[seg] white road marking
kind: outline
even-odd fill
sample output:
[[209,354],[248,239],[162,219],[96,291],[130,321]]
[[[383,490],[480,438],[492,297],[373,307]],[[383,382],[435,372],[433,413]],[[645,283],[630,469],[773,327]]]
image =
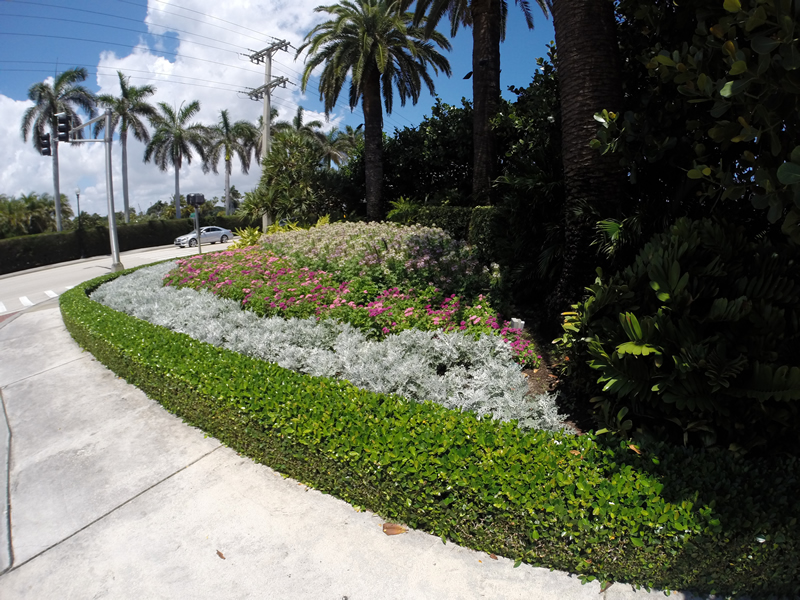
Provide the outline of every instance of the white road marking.
[[59,297],[58,296],[58,294],[51,290],[47,290],[44,292],[48,297],[53,298]]
[[19,297],[20,302],[25,306],[30,307],[34,305],[34,303],[25,296],[21,296],[23,297]]
[[1,301],[0,304],[0,313],[8,312],[5,306]]

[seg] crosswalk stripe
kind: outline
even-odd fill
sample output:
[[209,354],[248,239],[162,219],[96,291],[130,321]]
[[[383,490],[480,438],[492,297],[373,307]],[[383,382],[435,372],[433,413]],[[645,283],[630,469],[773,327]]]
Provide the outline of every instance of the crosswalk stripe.
[[7,311],[6,307],[5,306],[1,301],[0,304],[0,313],[3,313]]
[[58,295],[58,294],[51,290],[47,290],[44,292],[48,297],[52,298],[56,298]]
[[25,306],[29,307],[34,305],[34,303],[25,296],[23,296],[19,298],[20,302]]

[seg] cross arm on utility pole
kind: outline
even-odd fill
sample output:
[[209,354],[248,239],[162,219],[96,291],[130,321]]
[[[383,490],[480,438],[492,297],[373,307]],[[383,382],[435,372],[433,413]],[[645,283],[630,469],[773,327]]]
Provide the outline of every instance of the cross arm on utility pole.
[[281,87],[285,88],[289,80],[285,77],[279,77],[255,89],[246,92],[249,97],[253,100],[258,101],[262,100],[266,94],[277,87]]

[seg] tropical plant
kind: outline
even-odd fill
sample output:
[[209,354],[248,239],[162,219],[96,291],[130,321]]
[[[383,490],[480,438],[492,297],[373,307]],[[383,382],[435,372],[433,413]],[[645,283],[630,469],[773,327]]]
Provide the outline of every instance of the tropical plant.
[[314,11],[330,14],[332,19],[318,25],[306,36],[305,42],[298,50],[298,55],[308,50],[301,87],[304,91],[312,73],[319,65],[324,65],[319,81],[320,99],[324,99],[326,114],[332,110],[346,81],[350,80],[348,101],[352,110],[361,99],[364,116],[366,198],[368,219],[378,220],[383,216],[382,193],[382,131],[383,119],[381,96],[387,113],[392,113],[394,85],[403,106],[408,98],[417,103],[423,81],[432,94],[435,86],[427,69],[451,75],[449,63],[435,48],[435,44],[449,51],[450,45],[446,38],[434,30],[426,36],[423,29],[413,24],[413,14],[404,11],[400,1],[378,0],[343,0],[338,4],[317,7]]
[[256,227],[247,227],[236,229],[234,232],[238,239],[234,240],[229,246],[229,250],[244,248],[256,245],[259,243],[262,233],[260,229]]
[[219,124],[209,129],[210,137],[207,160],[213,171],[217,172],[216,166],[220,158],[224,155],[225,167],[225,215],[232,214],[230,177],[232,168],[232,159],[234,154],[238,157],[243,174],[247,174],[249,170],[251,153],[258,138],[258,132],[252,122],[241,120],[232,124],[227,110],[221,110]]
[[[52,156],[56,231],[62,231],[62,211],[60,200],[57,128],[57,114],[64,113],[70,118],[73,127],[79,126],[82,122],[76,110],[81,109],[91,117],[95,116],[95,98],[91,91],[80,85],[88,76],[87,69],[75,67],[56,76],[52,84],[45,82],[35,83],[28,91],[28,99],[35,103],[24,112],[20,131],[25,142],[31,132],[34,149],[41,152],[41,136],[49,132],[51,138],[51,148]],[[83,138],[83,130],[78,130],[72,135],[79,139]]]
[[[143,118],[152,121],[157,115],[156,109],[145,100],[156,92],[156,88],[149,84],[142,86],[131,86],[129,77],[118,71],[118,75],[120,87],[120,97],[106,94],[97,97],[97,105],[111,110],[111,136],[120,124],[119,141],[122,148],[122,174],[124,218],[125,224],[130,222],[127,152],[128,131],[131,130],[135,139],[146,144],[150,141],[149,132]],[[100,120],[94,126],[95,136],[105,128],[105,120]]]
[[697,444],[750,447],[769,444],[770,450],[796,449],[797,429],[800,424],[800,369],[796,360],[800,349],[800,275],[796,250],[785,244],[775,245],[765,238],[752,240],[740,226],[706,220],[679,219],[667,232],[654,236],[641,250],[632,264],[609,278],[601,275],[589,289],[590,297],[565,316],[564,335],[559,341],[574,372],[570,380],[586,398],[593,396],[600,425],[625,430],[643,426],[664,436]]
[[176,109],[163,101],[158,104],[159,113],[152,121],[155,131],[145,150],[144,160],[147,164],[152,159],[161,171],[166,171],[171,165],[174,169],[175,188],[173,199],[176,217],[181,219],[180,190],[179,174],[184,160],[190,165],[193,156],[192,149],[202,158],[203,172],[209,172],[208,153],[209,135],[208,128],[199,123],[187,123],[200,111],[200,102],[196,100],[188,104],[183,103]]
[[[505,37],[506,16],[508,9],[506,0],[416,0],[415,20],[419,24],[427,17],[425,33],[430,34],[445,15],[449,15],[451,28],[450,35],[454,38],[460,26],[472,27],[473,45],[472,63],[473,69],[467,76],[473,79],[473,162],[472,185],[473,201],[477,204],[484,203],[488,199],[491,183],[497,172],[497,154],[496,139],[490,124],[492,118],[497,114],[500,101],[500,43]],[[515,0],[522,10],[529,30],[534,28],[533,18],[528,0]],[[547,17],[548,9],[546,0],[534,0]]]

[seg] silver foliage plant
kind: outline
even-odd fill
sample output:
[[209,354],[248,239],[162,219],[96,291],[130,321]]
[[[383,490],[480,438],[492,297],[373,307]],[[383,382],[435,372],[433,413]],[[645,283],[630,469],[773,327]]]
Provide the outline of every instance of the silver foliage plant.
[[333,320],[262,318],[249,311],[243,311],[235,301],[186,288],[162,287],[162,279],[175,264],[169,262],[142,269],[102,285],[91,295],[92,299],[113,309],[190,336],[195,339],[276,364],[296,372],[346,380],[361,388],[376,392],[397,394],[418,402],[430,400],[451,408],[506,421],[516,419],[521,427],[556,431],[564,428],[555,403],[555,395],[545,394],[534,397],[527,396],[527,383],[508,346],[499,336],[485,335],[476,340],[460,332],[407,330],[380,341],[371,341],[351,325]]

